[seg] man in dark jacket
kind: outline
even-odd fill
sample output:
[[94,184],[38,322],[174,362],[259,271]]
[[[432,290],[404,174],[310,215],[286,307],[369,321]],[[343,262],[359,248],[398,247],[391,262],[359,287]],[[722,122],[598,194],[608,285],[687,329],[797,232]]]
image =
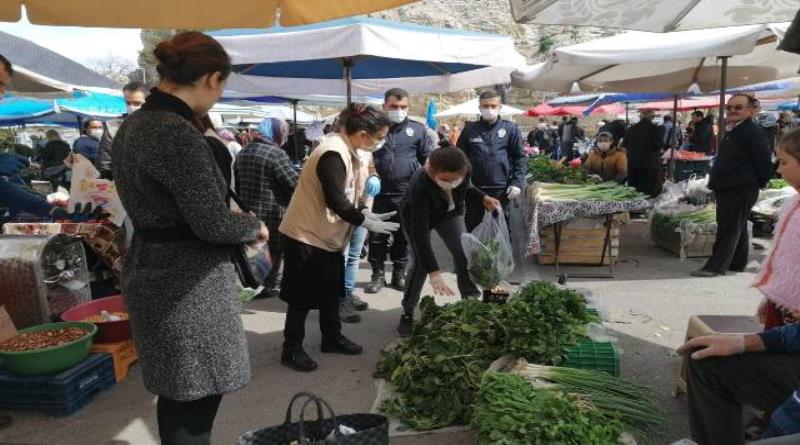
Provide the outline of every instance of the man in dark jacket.
[[757,109],[757,102],[753,97],[739,93],[730,98],[726,107],[726,132],[713,166],[708,186],[715,194],[717,209],[717,233],[712,255],[703,268],[693,272],[692,276],[703,277],[712,277],[724,274],[728,271],[740,272],[746,269],[749,251],[748,220],[750,212],[758,197],[759,189],[765,187],[772,174],[771,155],[765,132],[752,119]]
[[538,148],[541,154],[549,155],[552,153],[557,138],[547,124],[546,119],[540,119],[539,123],[536,129],[533,130],[529,133],[527,138],[529,146]]
[[374,164],[381,182],[381,193],[375,198],[372,211],[376,213],[398,212],[390,222],[401,223],[401,230],[392,236],[391,248],[388,234],[369,233],[369,250],[368,259],[372,267],[371,281],[364,290],[368,293],[377,293],[385,286],[386,280],[384,263],[388,254],[393,263],[391,286],[398,290],[405,290],[405,268],[407,261],[407,242],[402,233],[402,223],[399,211],[403,197],[415,172],[424,164],[428,154],[434,147],[424,124],[408,119],[408,93],[401,88],[387,90],[383,107],[393,124],[388,133],[383,147],[373,153]]
[[[457,147],[465,152],[472,166],[472,180],[475,186],[491,197],[499,199],[508,217],[508,201],[520,195],[525,183],[526,166],[523,151],[523,138],[518,126],[514,123],[500,118],[502,103],[500,96],[496,91],[491,90],[481,93],[479,102],[481,117],[479,121],[467,123],[457,142]],[[483,219],[485,209],[481,200],[469,199],[466,204],[466,229],[471,232]]]
[[577,142],[583,140],[585,137],[585,131],[579,126],[578,117],[572,117],[569,121],[564,124],[560,132],[561,145],[560,158],[566,157],[569,160],[573,159],[579,156],[574,148]]
[[100,141],[99,150],[97,155],[96,166],[104,179],[113,179],[113,167],[111,150],[115,134],[124,121],[124,118],[141,108],[148,96],[149,92],[144,84],[137,82],[130,82],[123,87],[123,94],[126,105],[126,112],[123,119],[117,119],[106,121],[105,126],[105,130]]
[[689,142],[690,142],[689,149],[696,152],[706,153],[707,154],[711,152],[711,145],[713,137],[713,123],[711,119],[705,117],[702,111],[697,110],[692,113],[693,128]]
[[659,194],[662,186],[661,180],[660,159],[662,145],[661,132],[660,128],[653,123],[654,112],[650,110],[641,110],[640,115],[640,121],[627,130],[623,139],[623,145],[626,150],[628,158],[628,184],[641,193],[654,197]]

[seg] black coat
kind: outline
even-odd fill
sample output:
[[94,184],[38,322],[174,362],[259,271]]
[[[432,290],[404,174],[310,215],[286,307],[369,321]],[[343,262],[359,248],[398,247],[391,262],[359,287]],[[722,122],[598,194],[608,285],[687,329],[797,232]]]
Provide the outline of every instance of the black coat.
[[629,169],[656,169],[660,168],[660,158],[662,145],[661,138],[661,129],[650,120],[644,119],[627,130],[624,137],[623,144],[627,152]]
[[694,124],[690,139],[689,139],[691,151],[706,153],[711,153],[711,144],[713,137],[713,124],[709,118],[704,118],[704,119]]
[[481,119],[475,122],[467,122],[457,142],[457,147],[467,155],[472,167],[472,178],[475,186],[485,191],[490,190],[505,189],[509,186],[516,186],[522,189],[525,185],[526,161],[523,152],[524,140],[518,127],[515,123],[498,118],[494,123],[490,124]]
[[761,188],[765,187],[772,174],[771,155],[767,138],[765,133],[752,119],[747,119],[730,131],[725,134],[712,168],[708,186],[711,190],[720,191],[740,187],[757,186]]
[[417,170],[424,164],[428,154],[434,147],[424,124],[407,119],[402,122],[391,126],[386,138],[384,146],[372,154],[376,170],[381,182],[381,191],[378,197],[403,196],[408,188],[409,182]]

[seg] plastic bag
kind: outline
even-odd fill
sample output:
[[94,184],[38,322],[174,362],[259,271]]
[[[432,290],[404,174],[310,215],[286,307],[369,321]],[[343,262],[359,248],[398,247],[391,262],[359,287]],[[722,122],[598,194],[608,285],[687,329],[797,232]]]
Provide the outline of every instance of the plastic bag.
[[469,274],[473,282],[485,289],[490,289],[496,286],[513,272],[514,268],[513,252],[506,220],[502,211],[486,212],[481,223],[470,233],[464,233],[461,237],[462,247],[467,258]]

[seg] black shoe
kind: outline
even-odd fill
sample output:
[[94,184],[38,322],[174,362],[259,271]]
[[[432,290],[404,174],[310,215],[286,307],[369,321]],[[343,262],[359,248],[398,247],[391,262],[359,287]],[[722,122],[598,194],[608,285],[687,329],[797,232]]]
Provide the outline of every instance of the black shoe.
[[414,321],[413,316],[405,314],[401,316],[400,322],[397,328],[397,334],[401,337],[409,337],[413,330],[414,325]]
[[406,283],[405,276],[402,269],[394,271],[393,270],[391,282],[391,287],[395,289],[400,291],[404,291],[406,287]]
[[350,296],[350,301],[352,306],[355,311],[364,311],[368,309],[369,307],[368,303],[359,298],[358,296],[354,294]]
[[691,276],[696,277],[704,278],[708,278],[720,276],[724,274],[706,270],[704,269],[699,269],[692,272],[691,271]]
[[366,286],[365,291],[367,293],[378,293],[386,285],[385,276],[384,272],[382,270],[379,272],[374,272],[372,276],[371,282]]
[[321,348],[321,352],[326,353],[337,353],[347,355],[360,355],[363,351],[363,347],[353,342],[342,335],[336,343],[327,343],[323,341]]
[[284,349],[281,358],[281,363],[286,366],[297,371],[304,372],[310,372],[316,370],[318,366],[316,362],[306,353],[302,347],[288,350]]
[[280,296],[281,290],[280,288],[273,288],[268,291],[268,297],[271,298],[277,298]]
[[349,300],[345,300],[340,302],[339,311],[340,321],[347,323],[357,323],[361,321],[361,316],[355,312],[352,302]]

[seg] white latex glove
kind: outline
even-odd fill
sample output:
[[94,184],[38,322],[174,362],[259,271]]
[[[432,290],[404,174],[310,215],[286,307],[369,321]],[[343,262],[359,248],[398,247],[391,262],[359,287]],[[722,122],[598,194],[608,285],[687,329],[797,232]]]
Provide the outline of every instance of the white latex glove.
[[433,288],[435,295],[446,296],[453,296],[454,294],[453,290],[448,287],[444,281],[441,272],[436,271],[429,274],[430,283]]
[[362,225],[365,228],[370,232],[381,234],[389,234],[398,230],[400,225],[398,223],[385,221],[383,218],[388,219],[392,217],[396,212],[381,214],[374,214],[364,210],[365,219]]
[[367,218],[376,219],[382,221],[387,221],[396,215],[397,213],[396,211],[385,213],[376,214],[367,209],[362,210],[362,212]]
[[509,200],[512,200],[521,194],[521,190],[519,187],[513,186],[509,186],[507,189],[507,196]]
[[710,335],[708,336],[696,337],[688,341],[676,351],[680,354],[685,354],[697,348],[703,348],[691,354],[691,358],[699,360],[704,358],[716,356],[723,357],[741,354],[745,352],[745,339],[744,335]]

